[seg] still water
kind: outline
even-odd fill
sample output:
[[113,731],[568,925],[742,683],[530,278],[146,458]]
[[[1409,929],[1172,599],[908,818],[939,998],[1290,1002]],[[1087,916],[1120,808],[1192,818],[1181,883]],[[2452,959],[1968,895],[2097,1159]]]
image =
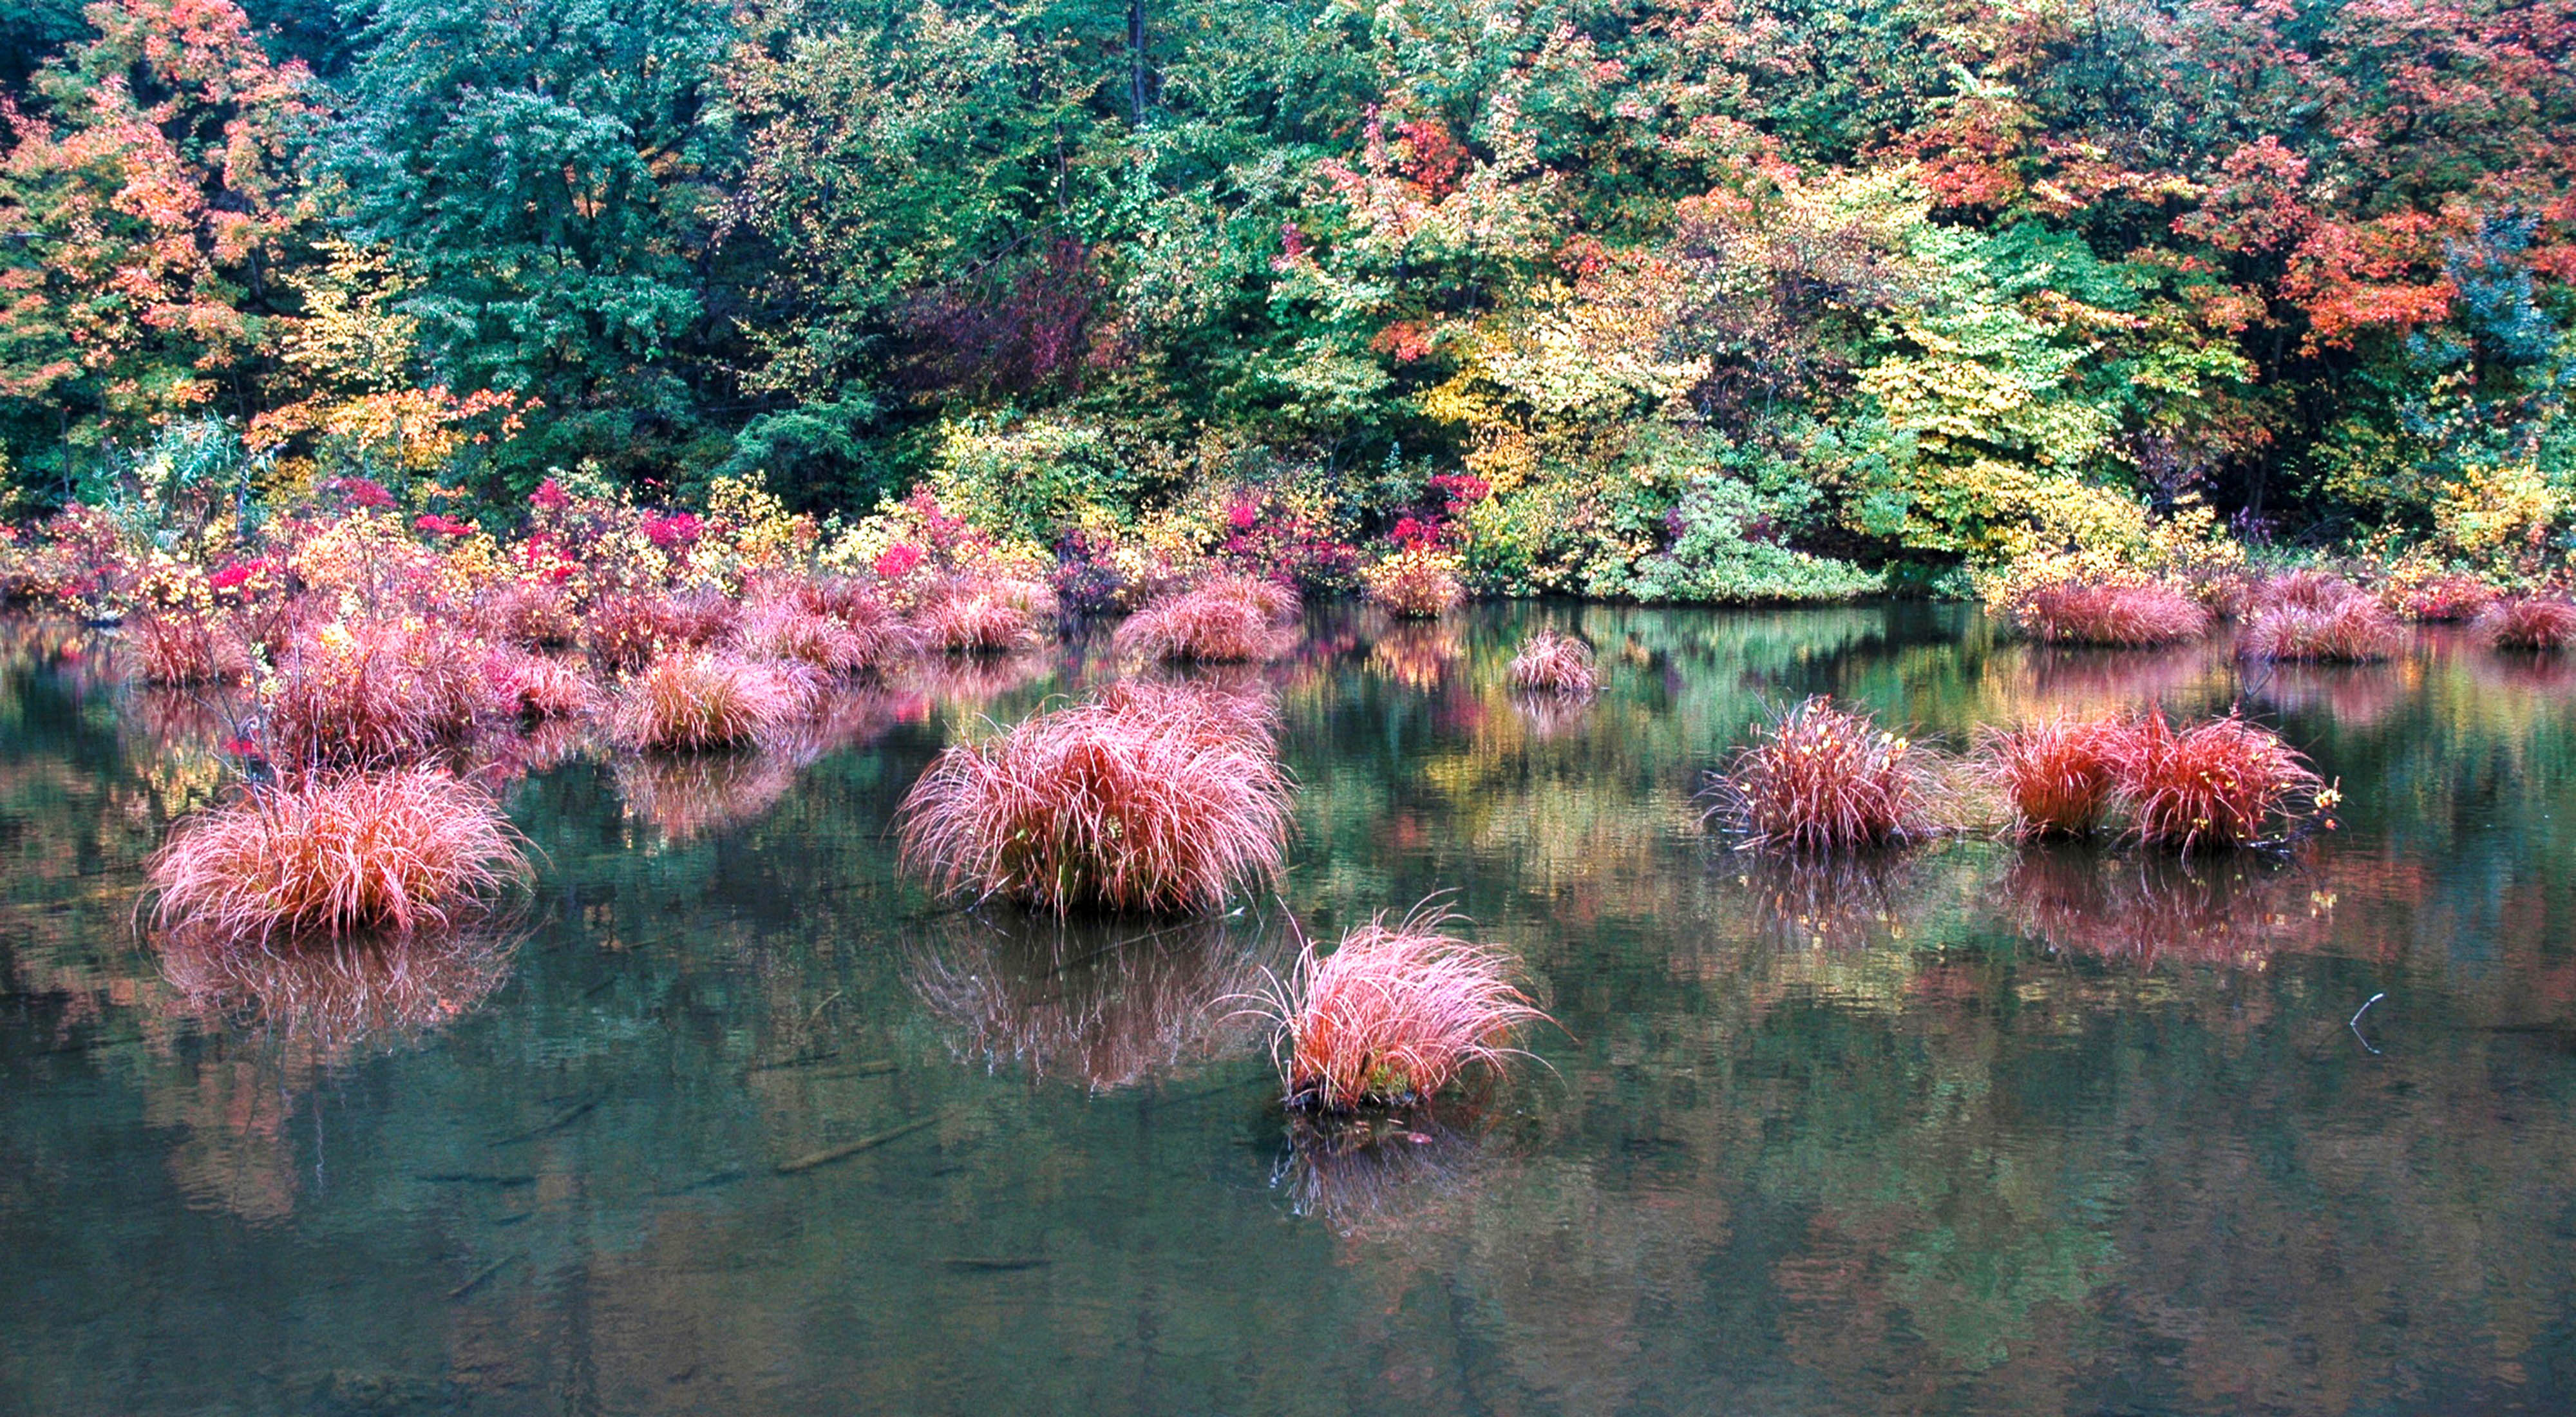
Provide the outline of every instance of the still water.
[[[852,701],[795,756],[686,764],[537,758],[506,800],[544,862],[517,931],[427,960],[239,979],[138,942],[131,917],[144,857],[219,781],[205,720],[187,700],[118,688],[78,631],[17,627],[0,660],[0,1413],[45,1413],[2458,1413],[2576,1406],[2576,969],[2567,818],[2576,805],[2576,665],[2508,661],[2429,632],[2389,666],[2240,676],[2222,644],[2161,655],[2066,654],[2002,642],[1972,612],[1917,606],[1754,614],[1516,605],[1409,628],[1325,615],[1297,659],[1272,668],[1301,830],[1281,895],[1193,927],[1065,930],[943,907],[898,875],[888,829],[898,798],[944,741],[1114,671],[1096,651],[942,670]],[[2195,861],[1973,841],[1803,873],[1747,861],[1697,830],[1699,776],[1766,708],[1821,690],[1948,739],[2051,706],[2248,704],[2344,784],[2342,828],[2284,861]],[[1562,1028],[1507,1087],[1362,1148],[1300,1145],[1282,1121],[1264,1041],[1231,1001],[1294,943],[1445,889],[1484,936],[1519,949]],[[1601,647],[1606,689],[1587,712],[1538,711],[1501,687],[1511,646],[1542,621],[1578,628]]]

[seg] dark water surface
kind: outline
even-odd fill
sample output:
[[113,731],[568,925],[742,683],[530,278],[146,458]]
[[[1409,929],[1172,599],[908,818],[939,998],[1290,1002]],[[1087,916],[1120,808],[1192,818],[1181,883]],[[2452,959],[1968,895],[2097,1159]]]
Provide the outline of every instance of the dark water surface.
[[[1972,614],[1914,606],[1758,615],[1507,606],[1426,628],[1321,620],[1301,659],[1274,669],[1301,830],[1282,900],[1186,929],[1064,932],[941,908],[897,875],[887,828],[899,795],[952,734],[1108,670],[1083,654],[942,674],[851,705],[809,761],[571,762],[517,783],[508,807],[546,858],[518,943],[366,973],[230,979],[137,942],[130,917],[144,856],[219,780],[189,703],[115,688],[69,631],[17,628],[0,673],[0,1413],[262,1413],[2442,1413],[2576,1408],[2576,948],[2570,914],[2576,667],[2504,660],[2435,634],[2386,667],[2240,677],[2221,645],[2166,655],[2068,655],[1997,642]],[[1816,873],[1761,868],[1696,831],[1697,776],[1766,705],[1827,689],[1949,738],[2050,705],[2250,703],[2344,783],[2343,829],[2278,865],[1962,844]],[[1287,948],[1289,917],[1320,934],[1439,890],[1525,957],[1564,1032],[1482,1109],[1411,1120],[1370,1149],[1293,1145],[1259,1036],[1226,1002]],[[1531,713],[1500,687],[1511,644],[1537,621],[1577,624],[1602,647],[1608,688],[1588,714]]]

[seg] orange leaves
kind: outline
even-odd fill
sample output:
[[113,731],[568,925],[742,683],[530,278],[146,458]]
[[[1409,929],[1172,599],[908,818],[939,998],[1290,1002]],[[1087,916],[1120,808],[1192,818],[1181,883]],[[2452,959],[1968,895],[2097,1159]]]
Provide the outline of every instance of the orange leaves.
[[0,106],[14,140],[0,169],[0,225],[27,238],[15,248],[6,286],[19,297],[0,307],[0,387],[28,397],[93,374],[110,411],[152,417],[203,401],[209,375],[266,350],[272,333],[251,271],[303,221],[286,155],[289,130],[305,111],[303,69],[269,61],[240,9],[226,0],[111,0],[88,11],[100,34],[36,76],[48,112],[42,117]]

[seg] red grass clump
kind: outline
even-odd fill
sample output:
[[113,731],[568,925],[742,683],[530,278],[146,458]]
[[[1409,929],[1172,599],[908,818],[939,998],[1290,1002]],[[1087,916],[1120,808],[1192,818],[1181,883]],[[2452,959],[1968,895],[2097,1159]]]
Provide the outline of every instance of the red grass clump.
[[2386,659],[2397,649],[2400,625],[2376,599],[2356,593],[2320,608],[2287,601],[2258,609],[2240,637],[2238,652],[2247,658],[2282,661],[2360,663]]
[[2128,648],[2152,648],[2182,643],[2206,633],[2211,612],[2186,592],[2164,584],[2126,585],[2067,583],[2040,587],[2025,594],[2013,608],[2014,621],[2028,636],[2045,643]]
[[2553,597],[2526,596],[2501,599],[2477,619],[2477,631],[2488,645],[2499,650],[2554,652],[2576,646],[2576,603]]
[[1924,838],[1941,830],[1943,791],[1930,757],[1901,736],[1881,730],[1868,712],[1838,709],[1822,696],[1808,699],[1764,727],[1760,740],[1739,750],[1710,783],[1719,803],[1708,814],[1755,846],[1797,849],[1835,849]]
[[2320,807],[2331,807],[2335,795],[2278,734],[2231,713],[2176,731],[2160,713],[2148,713],[2129,734],[2118,769],[2121,796],[2138,839],[2189,851],[2253,846],[2285,835]]
[[484,673],[494,697],[517,716],[542,720],[578,718],[597,712],[602,705],[602,692],[588,674],[571,662],[515,648],[501,648],[487,655]]
[[2325,610],[2365,594],[2360,588],[2345,578],[2326,571],[2303,568],[2265,579],[2256,587],[2252,609],[2263,610],[2290,607],[2312,610]]
[[709,645],[725,637],[739,616],[739,608],[731,598],[712,591],[677,594],[623,593],[601,597],[592,604],[582,623],[581,642],[605,673],[633,672],[664,650]]
[[310,774],[254,786],[180,827],[148,867],[156,925],[235,939],[266,939],[272,935],[445,928],[476,914],[507,886],[527,879],[531,870],[516,833],[486,794],[439,770],[417,767],[384,772]]
[[930,876],[944,893],[1009,898],[1062,915],[1079,908],[1164,913],[1214,908],[1239,881],[1276,877],[1285,854],[1291,782],[1278,763],[1264,708],[1235,696],[1124,682],[1084,701],[1040,713],[983,742],[951,746],[935,761],[901,803],[900,836],[904,861]]
[[1395,1105],[1436,1095],[1473,1067],[1495,1069],[1519,1050],[1512,1044],[1524,1027],[1548,1019],[1515,983],[1519,961],[1504,947],[1466,942],[1446,933],[1456,917],[1435,906],[1424,906],[1393,925],[1382,915],[1347,934],[1330,954],[1320,954],[1310,939],[1302,949],[1287,987],[1265,1000],[1280,1026],[1287,1105],[1294,1109],[1345,1112],[1367,1105]]
[[1027,581],[970,577],[951,581],[934,590],[916,614],[917,625],[929,646],[951,652],[984,653],[1005,651],[1038,642],[1055,611],[1053,595],[1046,587]]
[[247,637],[226,616],[183,610],[141,611],[125,620],[124,631],[134,648],[137,668],[145,683],[183,685],[236,682],[248,678],[254,666]]
[[416,761],[457,745],[481,722],[509,712],[484,671],[489,648],[469,637],[441,633],[421,624],[335,622],[297,640],[262,687],[262,729],[266,754],[272,762],[318,766],[376,766]]
[[469,608],[466,622],[478,633],[495,642],[530,649],[563,647],[575,643],[583,628],[564,592],[558,587],[538,581],[519,580],[503,583],[482,593]]
[[2059,716],[2039,719],[2008,730],[1983,730],[1978,737],[1978,771],[1998,787],[2012,810],[2014,832],[2024,837],[2089,835],[2100,827],[2118,792],[2120,766],[2130,750],[2135,725],[2121,719],[2081,719]]
[[760,586],[731,631],[731,643],[748,655],[798,662],[830,676],[844,677],[883,672],[915,649],[913,633],[877,595],[849,577],[807,578]]
[[698,649],[681,649],[659,656],[620,685],[611,720],[615,738],[631,747],[652,750],[698,750],[770,743],[787,735],[815,701],[816,687],[808,673],[789,667]]
[[1543,629],[1527,638],[1507,670],[1511,684],[1518,689],[1580,697],[1590,696],[1597,688],[1597,673],[1594,650],[1586,641],[1551,629]]
[[1295,592],[1272,581],[1218,575],[1188,589],[1154,599],[1119,626],[1113,639],[1118,651],[1158,659],[1214,663],[1259,661],[1275,658],[1289,647],[1289,638],[1278,626],[1297,611]]

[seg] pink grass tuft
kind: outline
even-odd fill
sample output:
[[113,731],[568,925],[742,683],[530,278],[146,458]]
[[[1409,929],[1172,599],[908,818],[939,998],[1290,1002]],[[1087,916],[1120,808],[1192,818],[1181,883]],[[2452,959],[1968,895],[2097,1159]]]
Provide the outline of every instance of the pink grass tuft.
[[1597,671],[1594,651],[1586,641],[1551,629],[1543,629],[1529,636],[1509,665],[1508,674],[1513,687],[1524,690],[1575,697],[1590,697],[1597,688]]
[[1282,619],[1295,616],[1297,605],[1294,591],[1271,581],[1219,575],[1183,591],[1155,599],[1120,625],[1113,640],[1119,651],[1155,659],[1216,663],[1261,661],[1275,658],[1288,649],[1294,636],[1281,628]]
[[933,590],[917,613],[916,624],[929,647],[950,652],[989,653],[1006,651],[1041,642],[1056,611],[1053,593],[1046,587],[1028,581],[966,577],[950,581]]
[[416,624],[334,622],[297,640],[262,686],[262,732],[266,757],[278,764],[314,766],[381,766],[419,761],[456,747],[479,724],[511,713],[484,670],[490,649],[479,641]]
[[809,671],[700,649],[679,649],[658,657],[619,686],[612,718],[613,734],[620,743],[638,749],[690,751],[775,743],[787,736],[817,701],[817,686]]
[[2022,837],[2090,835],[2100,827],[2116,796],[2120,764],[2125,760],[2136,728],[2125,720],[2081,719],[2060,716],[2035,720],[2009,730],[1985,729],[1978,734],[1976,771],[1997,786],[2013,812],[2013,830]]
[[2126,648],[2151,648],[2183,643],[2206,633],[2211,612],[2186,592],[2164,584],[2136,585],[2063,584],[2041,587],[2027,593],[2013,609],[2014,620],[2028,636],[2045,643]]
[[1869,713],[1838,709],[1822,696],[1806,700],[1762,729],[1760,740],[1739,750],[1710,784],[1718,803],[1708,815],[1756,846],[1824,850],[1922,839],[1942,830],[1943,789],[1931,757],[1903,737],[1879,729]]
[[2477,632],[2489,646],[2499,651],[2558,652],[2576,645],[2576,603],[2557,597],[2530,596],[2501,599],[2477,619]]
[[2385,659],[2395,652],[2400,638],[2400,625],[2376,599],[2356,593],[2318,608],[2287,600],[2255,610],[2239,641],[2238,653],[2250,659],[2305,662],[2363,663]]
[[955,745],[943,752],[903,800],[900,827],[903,859],[947,893],[1005,897],[1061,915],[1080,908],[1171,914],[1213,908],[1242,882],[1275,878],[1284,859],[1291,783],[1277,761],[1265,710],[1234,696],[1126,682],[1084,701],[1040,713],[981,743]]
[[1519,1050],[1514,1042],[1530,1024],[1549,1021],[1516,983],[1519,960],[1502,946],[1466,942],[1447,933],[1457,917],[1428,904],[1391,925],[1383,914],[1345,935],[1329,955],[1307,941],[1284,988],[1266,1002],[1281,1028],[1281,1071],[1291,1109],[1339,1112],[1433,1097],[1473,1069],[1497,1070]]
[[2334,799],[2302,757],[2275,733],[2232,713],[2176,731],[2160,713],[2149,713],[2127,738],[2118,772],[2122,800],[2137,838],[2184,851],[2254,846],[2285,836]]
[[229,939],[267,939],[273,935],[446,928],[472,917],[507,887],[526,880],[531,872],[517,835],[485,793],[435,769],[416,767],[386,772],[313,774],[253,787],[177,828],[149,867],[155,922],[160,929],[202,931]]

